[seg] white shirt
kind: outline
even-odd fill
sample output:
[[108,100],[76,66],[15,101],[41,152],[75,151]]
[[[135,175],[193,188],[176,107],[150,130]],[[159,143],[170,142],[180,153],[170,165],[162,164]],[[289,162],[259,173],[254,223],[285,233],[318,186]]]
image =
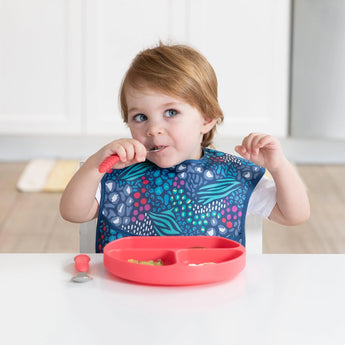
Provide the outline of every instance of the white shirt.
[[247,211],[248,214],[258,215],[262,217],[267,219],[270,215],[276,203],[276,187],[273,179],[263,176],[258,183],[255,188],[249,200]]

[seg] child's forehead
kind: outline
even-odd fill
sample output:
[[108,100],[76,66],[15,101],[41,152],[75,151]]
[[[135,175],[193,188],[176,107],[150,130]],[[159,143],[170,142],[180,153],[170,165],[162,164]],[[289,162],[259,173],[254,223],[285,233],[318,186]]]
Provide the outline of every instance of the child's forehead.
[[134,101],[143,101],[144,99],[165,102],[186,103],[185,101],[178,97],[174,95],[168,94],[161,90],[148,87],[143,87],[137,88],[131,87],[127,87],[125,91],[126,98],[127,102]]

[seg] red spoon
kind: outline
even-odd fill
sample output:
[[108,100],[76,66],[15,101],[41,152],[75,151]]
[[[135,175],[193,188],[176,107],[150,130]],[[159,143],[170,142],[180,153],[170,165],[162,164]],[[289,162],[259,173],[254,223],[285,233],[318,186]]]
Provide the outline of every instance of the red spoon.
[[98,169],[100,173],[103,173],[107,171],[114,165],[118,162],[120,158],[119,157],[117,154],[114,154],[104,159],[104,161],[99,165],[99,169]]
[[[104,159],[102,163],[99,165],[99,169],[98,169],[100,173],[103,173],[107,171],[118,162],[120,158],[119,157],[117,154],[114,154]],[[156,152],[162,149],[160,148],[162,147],[159,147],[159,148],[147,150],[147,152]]]
[[74,259],[75,263],[75,268],[78,272],[78,274],[72,278],[72,281],[78,283],[82,283],[94,279],[85,273],[88,271],[90,258],[89,256],[84,254],[79,254],[81,255],[77,255]]

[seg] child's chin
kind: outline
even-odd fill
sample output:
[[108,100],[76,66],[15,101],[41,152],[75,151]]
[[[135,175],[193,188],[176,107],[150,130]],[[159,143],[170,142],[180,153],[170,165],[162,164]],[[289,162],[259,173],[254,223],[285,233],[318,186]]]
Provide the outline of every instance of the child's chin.
[[163,164],[165,163],[152,162],[155,164],[160,168],[164,169],[165,168],[170,168],[175,165],[177,164],[170,163],[172,164],[167,163]]
[[150,161],[159,167],[162,168],[169,168],[178,164],[180,163],[176,162],[175,162],[169,159],[170,160],[153,159]]

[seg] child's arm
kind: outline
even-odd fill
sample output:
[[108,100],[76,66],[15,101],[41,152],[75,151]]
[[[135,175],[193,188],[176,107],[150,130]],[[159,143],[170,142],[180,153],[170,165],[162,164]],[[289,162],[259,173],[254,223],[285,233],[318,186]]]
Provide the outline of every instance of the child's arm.
[[295,169],[286,158],[279,142],[276,138],[269,135],[257,133],[252,133],[243,139],[242,145],[236,146],[235,150],[242,156],[256,164],[264,167],[269,171],[273,178],[276,185],[276,196],[277,202],[269,217],[271,220],[284,225],[297,225],[306,221],[310,215],[310,209],[309,202],[305,187],[303,183]]
[[96,217],[98,213],[98,203],[95,197],[98,186],[104,174],[99,172],[98,168],[102,161],[107,157],[116,153],[120,158],[119,162],[115,164],[114,168],[119,169],[145,160],[147,154],[146,149],[139,141],[132,139],[119,139],[107,145],[90,157],[85,162],[71,179],[63,193],[60,203],[60,212],[63,218],[69,221],[79,223],[88,221]]

